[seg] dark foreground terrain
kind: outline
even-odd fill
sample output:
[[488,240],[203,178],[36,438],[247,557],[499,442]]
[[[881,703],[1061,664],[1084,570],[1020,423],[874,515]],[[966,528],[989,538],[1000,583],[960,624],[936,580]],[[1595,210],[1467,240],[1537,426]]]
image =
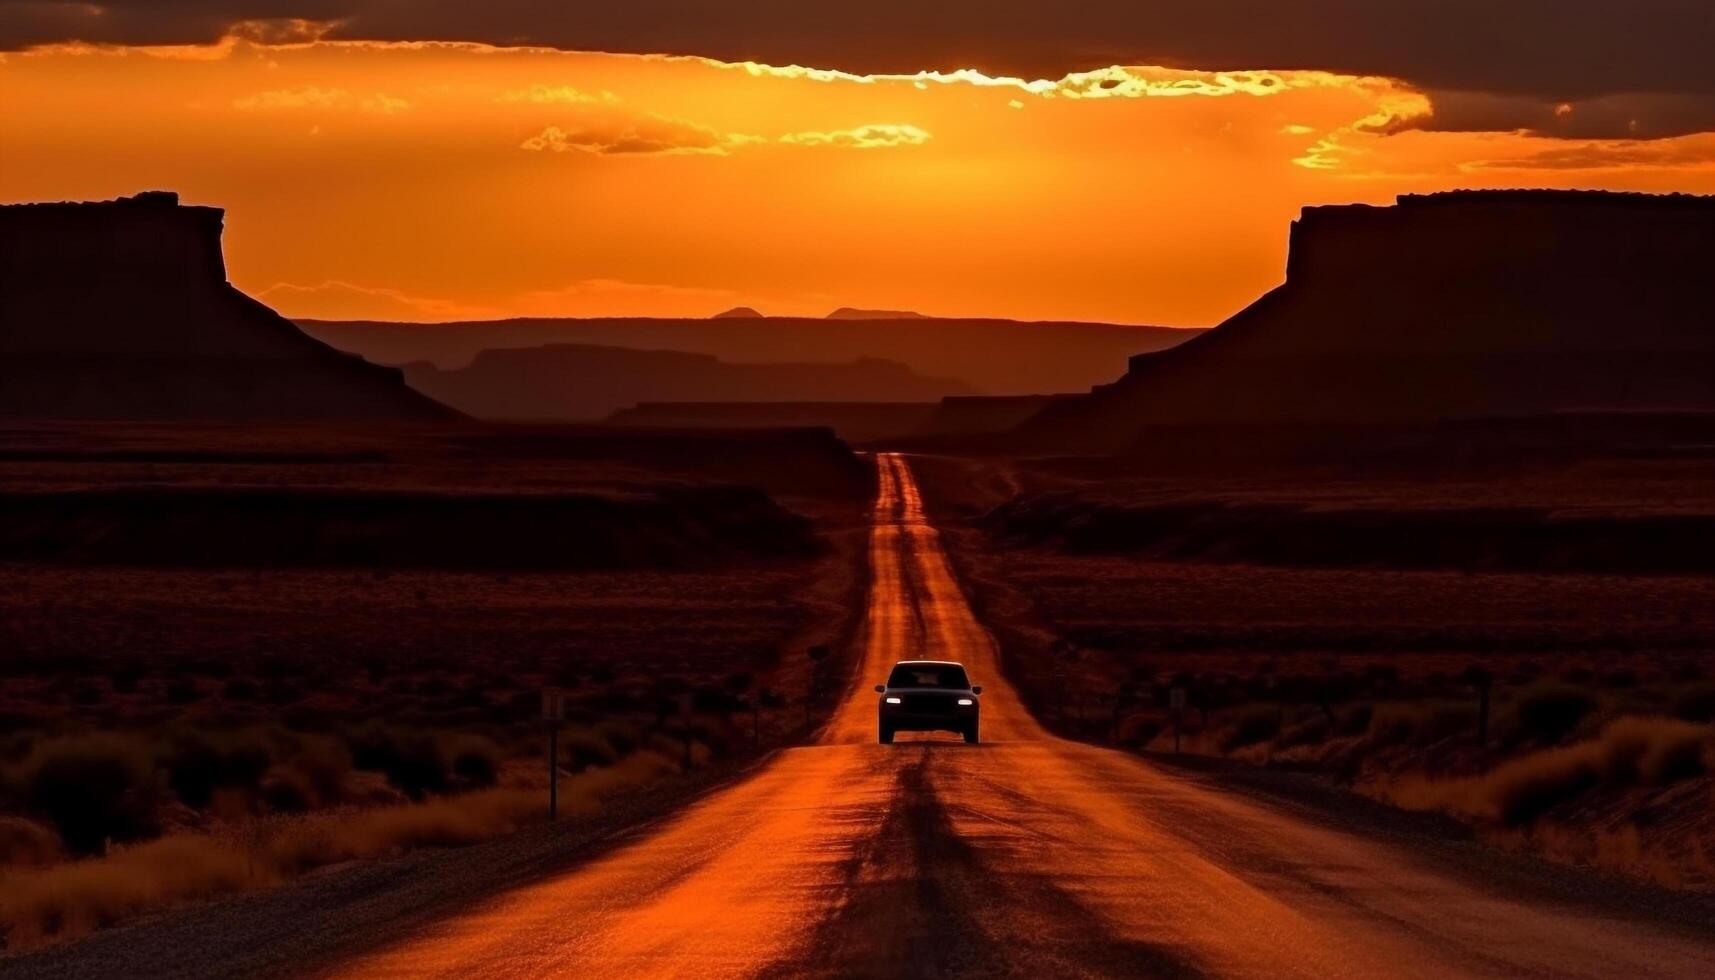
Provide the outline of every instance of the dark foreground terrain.
[[1397,466],[1376,462],[1262,467],[1231,462],[1178,469],[1154,458],[1036,461],[925,459],[918,461],[932,512],[947,523],[951,550],[1032,706],[1062,732],[1139,748],[1172,748],[1171,687],[1187,692],[1180,739],[1186,750],[1319,771],[1396,804],[1452,814],[1503,842],[1689,889],[1715,887],[1715,581],[1709,574],[1707,534],[1715,522],[1715,483],[1703,458],[1687,450],[1551,455],[1516,450],[1510,460]]
[[[823,712],[811,669],[833,670],[861,587],[861,519],[874,471],[824,432],[678,433],[520,426],[260,426],[169,423],[150,425],[17,425],[5,431],[0,461],[0,942],[13,951],[79,935],[167,905],[274,886],[324,866],[491,838],[545,818],[546,738],[538,716],[543,687],[566,690],[569,717],[559,736],[565,811],[602,819],[613,806],[637,815],[797,733]],[[830,642],[834,655],[813,664],[803,650]]]
[[[374,888],[320,882],[153,921],[1,967],[16,976],[134,975],[509,976],[663,975],[738,976],[1140,975],[1155,976],[1703,976],[1715,967],[1715,915],[1706,900],[1496,855],[1438,821],[1413,818],[1299,781],[1225,767],[1175,765],[1049,735],[1026,709],[962,594],[904,461],[887,456],[871,541],[871,579],[863,656],[843,704],[813,744],[783,751],[669,819],[592,847],[571,831],[555,846],[524,836],[481,852],[493,865],[477,873],[464,851],[402,867],[396,885],[414,895],[439,865],[471,898],[453,909],[430,887],[430,905],[402,909]],[[983,685],[983,745],[923,735],[875,745],[872,684],[903,655],[961,659]]]

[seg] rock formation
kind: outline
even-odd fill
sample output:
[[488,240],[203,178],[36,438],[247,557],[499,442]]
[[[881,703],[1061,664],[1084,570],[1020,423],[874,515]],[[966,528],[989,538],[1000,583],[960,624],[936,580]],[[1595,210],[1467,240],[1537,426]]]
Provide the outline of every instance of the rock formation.
[[399,371],[372,365],[317,341],[227,282],[221,246],[222,209],[182,206],[173,192],[151,192],[110,202],[0,205],[0,416],[50,418],[173,419],[434,419],[454,414],[406,387]]
[[1451,419],[1581,412],[1715,410],[1715,198],[1559,191],[1475,191],[1403,197],[1393,207],[1337,206],[1308,208],[1293,226],[1286,281],[1220,326],[1174,349],[1135,356],[1125,376],[1082,397],[1054,402],[1016,431],[1031,446],[1106,451],[1134,447],[1142,431],[1157,427],[1238,423],[1409,424]]

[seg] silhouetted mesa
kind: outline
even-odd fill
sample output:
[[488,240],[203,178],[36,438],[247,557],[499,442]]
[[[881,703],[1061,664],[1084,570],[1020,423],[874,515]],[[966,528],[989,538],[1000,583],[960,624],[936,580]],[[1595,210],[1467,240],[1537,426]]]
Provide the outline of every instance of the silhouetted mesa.
[[740,306],[715,314],[711,319],[757,319],[764,318],[763,314],[751,307]]
[[1475,192],[1402,197],[1394,207],[1339,206],[1307,208],[1293,227],[1286,282],[1220,326],[1174,349],[1135,357],[1119,381],[1046,408],[1016,432],[1031,447],[1106,452],[1137,446],[1146,431],[1186,425],[1272,423],[1410,424],[1443,419],[1536,415],[1568,411],[1709,410],[1715,401],[1715,198],[1559,191]]
[[922,377],[897,362],[867,358],[844,363],[798,363],[732,364],[704,354],[585,345],[556,345],[538,348],[484,351],[467,367],[446,372],[422,361],[405,366],[407,380],[416,389],[479,418],[525,420],[595,420],[643,402],[787,402],[811,400],[906,402],[931,402],[947,394],[969,391],[964,383],[951,379]]
[[0,415],[37,418],[364,419],[437,419],[455,414],[406,387],[399,371],[371,365],[325,345],[227,283],[221,248],[223,210],[179,205],[176,193],[151,192],[110,202],[0,205],[0,392]]

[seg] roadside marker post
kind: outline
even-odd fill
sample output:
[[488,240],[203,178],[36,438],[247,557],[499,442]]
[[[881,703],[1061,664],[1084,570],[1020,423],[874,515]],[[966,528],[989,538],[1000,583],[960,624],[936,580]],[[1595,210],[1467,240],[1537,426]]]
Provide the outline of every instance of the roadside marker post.
[[1174,687],[1170,690],[1169,699],[1169,704],[1173,719],[1174,737],[1174,755],[1180,754],[1181,727],[1181,721],[1186,702],[1186,690],[1182,687]]
[[565,693],[559,688],[545,688],[542,693],[542,718],[547,724],[549,736],[548,768],[549,784],[549,821],[557,820],[558,744],[558,732],[565,713]]

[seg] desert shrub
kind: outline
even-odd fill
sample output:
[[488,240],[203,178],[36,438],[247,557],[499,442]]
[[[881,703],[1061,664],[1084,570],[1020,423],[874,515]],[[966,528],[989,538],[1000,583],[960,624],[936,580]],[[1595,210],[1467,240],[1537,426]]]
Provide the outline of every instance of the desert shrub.
[[1596,698],[1587,690],[1571,685],[1547,683],[1534,686],[1522,692],[1513,708],[1522,734],[1526,737],[1548,742],[1560,741],[1570,734],[1598,705]]
[[429,793],[443,791],[448,787],[450,765],[438,738],[421,732],[391,729],[372,725],[348,734],[348,741],[354,765],[361,769],[381,772],[391,784],[415,801]]
[[1131,713],[1122,717],[1117,727],[1116,738],[1120,745],[1129,747],[1140,748],[1146,746],[1160,734],[1164,727],[1163,719],[1149,714],[1139,713]]
[[258,788],[259,796],[268,809],[277,813],[301,813],[310,810],[317,801],[316,793],[303,773],[291,767],[278,767],[265,775]]
[[178,799],[194,809],[202,809],[208,806],[214,792],[222,783],[222,757],[220,751],[211,740],[199,733],[186,732],[173,735],[157,751],[158,764],[166,774],[168,784]]
[[447,750],[453,773],[468,786],[479,787],[492,786],[497,780],[503,754],[499,746],[490,739],[481,736],[467,735],[453,739]]
[[1555,807],[1604,786],[1665,785],[1701,774],[1711,766],[1715,740],[1706,726],[1671,719],[1630,717],[1611,722],[1597,737],[1567,746],[1537,751],[1508,761],[1480,776],[1453,780],[1408,782],[1394,797],[1406,806],[1440,807],[1476,814],[1514,827],[1530,824]]
[[1377,745],[1422,745],[1475,729],[1475,706],[1464,702],[1426,701],[1409,703],[1397,702],[1380,705],[1373,709],[1368,731],[1370,740]]
[[1603,776],[1599,754],[1588,750],[1587,746],[1572,746],[1537,753],[1503,764],[1483,779],[1486,800],[1502,823],[1512,827],[1530,823],[1557,805],[1575,798],[1599,785]]
[[176,677],[167,682],[164,693],[167,701],[174,704],[184,704],[197,700],[201,695],[201,690],[195,679],[190,677]]
[[1707,723],[1715,719],[1715,682],[1702,681],[1689,684],[1674,693],[1671,703],[1671,712],[1675,717],[1686,721]]
[[643,734],[635,724],[615,719],[599,722],[595,727],[597,734],[610,746],[617,755],[624,756],[636,751],[643,739]]
[[276,679],[269,682],[261,692],[264,699],[271,704],[282,706],[296,703],[303,700],[305,693],[300,684],[291,679]]
[[133,694],[137,692],[142,674],[141,670],[136,665],[128,665],[115,669],[110,676],[110,683],[114,693],[125,694]]
[[[544,791],[495,788],[416,804],[345,813],[306,816],[284,821],[282,831],[251,846],[203,835],[182,834],[116,850],[107,857],[8,872],[0,896],[0,933],[15,950],[79,935],[149,910],[192,899],[208,898],[266,885],[325,865],[428,847],[464,845],[546,819]],[[676,770],[674,762],[656,752],[640,751],[613,765],[563,780],[560,795],[562,812],[589,812],[613,794],[647,784]]]
[[622,755],[600,731],[577,727],[569,727],[562,731],[560,738],[561,764],[576,773],[590,767],[612,765]]
[[1708,765],[1706,757],[1712,743],[1712,732],[1708,726],[1674,719],[1629,717],[1617,720],[1604,729],[1597,743],[1601,746],[1605,779],[1614,782],[1639,782],[1649,785],[1664,785],[1700,775]]
[[[667,761],[671,765],[676,766],[683,760],[685,752],[685,740],[682,728],[676,731],[663,731],[652,733],[639,751],[617,765],[623,766],[639,756],[654,756]],[[693,738],[691,746],[691,761],[693,765],[701,765],[707,762],[711,756],[708,746],[699,743]]]
[[33,731],[23,730],[15,730],[8,734],[0,737],[0,763],[18,763],[27,757],[39,740],[39,734]]
[[222,685],[221,696],[227,700],[242,701],[254,700],[260,692],[259,687],[255,681],[245,677],[236,677],[228,680]]
[[1332,730],[1325,716],[1318,714],[1287,726],[1282,730],[1275,743],[1277,748],[1286,749],[1302,746],[1319,744],[1327,740]]
[[254,789],[274,762],[272,748],[259,737],[249,733],[213,735],[192,731],[181,731],[171,735],[157,751],[157,763],[166,774],[168,784],[180,800],[194,809],[206,809],[218,789]]
[[61,856],[60,841],[52,829],[34,821],[15,816],[0,815],[0,867],[23,865],[39,865],[53,862]]
[[318,804],[324,805],[337,802],[345,796],[347,779],[352,767],[352,761],[344,746],[334,739],[323,736],[300,736],[297,750],[286,764],[303,778],[314,794]]
[[1336,712],[1335,734],[1343,736],[1361,735],[1369,730],[1373,720],[1374,706],[1366,703],[1360,703]]
[[132,840],[155,833],[157,795],[154,770],[148,752],[133,740],[110,734],[92,734],[51,739],[38,744],[24,764],[24,792],[29,809],[46,817],[54,825],[68,850],[78,855],[103,852],[107,840]]
[[1612,688],[1625,689],[1637,686],[1639,679],[1636,671],[1628,668],[1618,668],[1604,672],[1601,676],[1601,680],[1604,685]]
[[1219,734],[1218,744],[1223,752],[1230,752],[1243,747],[1256,744],[1272,738],[1279,733],[1281,725],[1281,713],[1278,707],[1270,705],[1259,705],[1242,709],[1232,723]]

